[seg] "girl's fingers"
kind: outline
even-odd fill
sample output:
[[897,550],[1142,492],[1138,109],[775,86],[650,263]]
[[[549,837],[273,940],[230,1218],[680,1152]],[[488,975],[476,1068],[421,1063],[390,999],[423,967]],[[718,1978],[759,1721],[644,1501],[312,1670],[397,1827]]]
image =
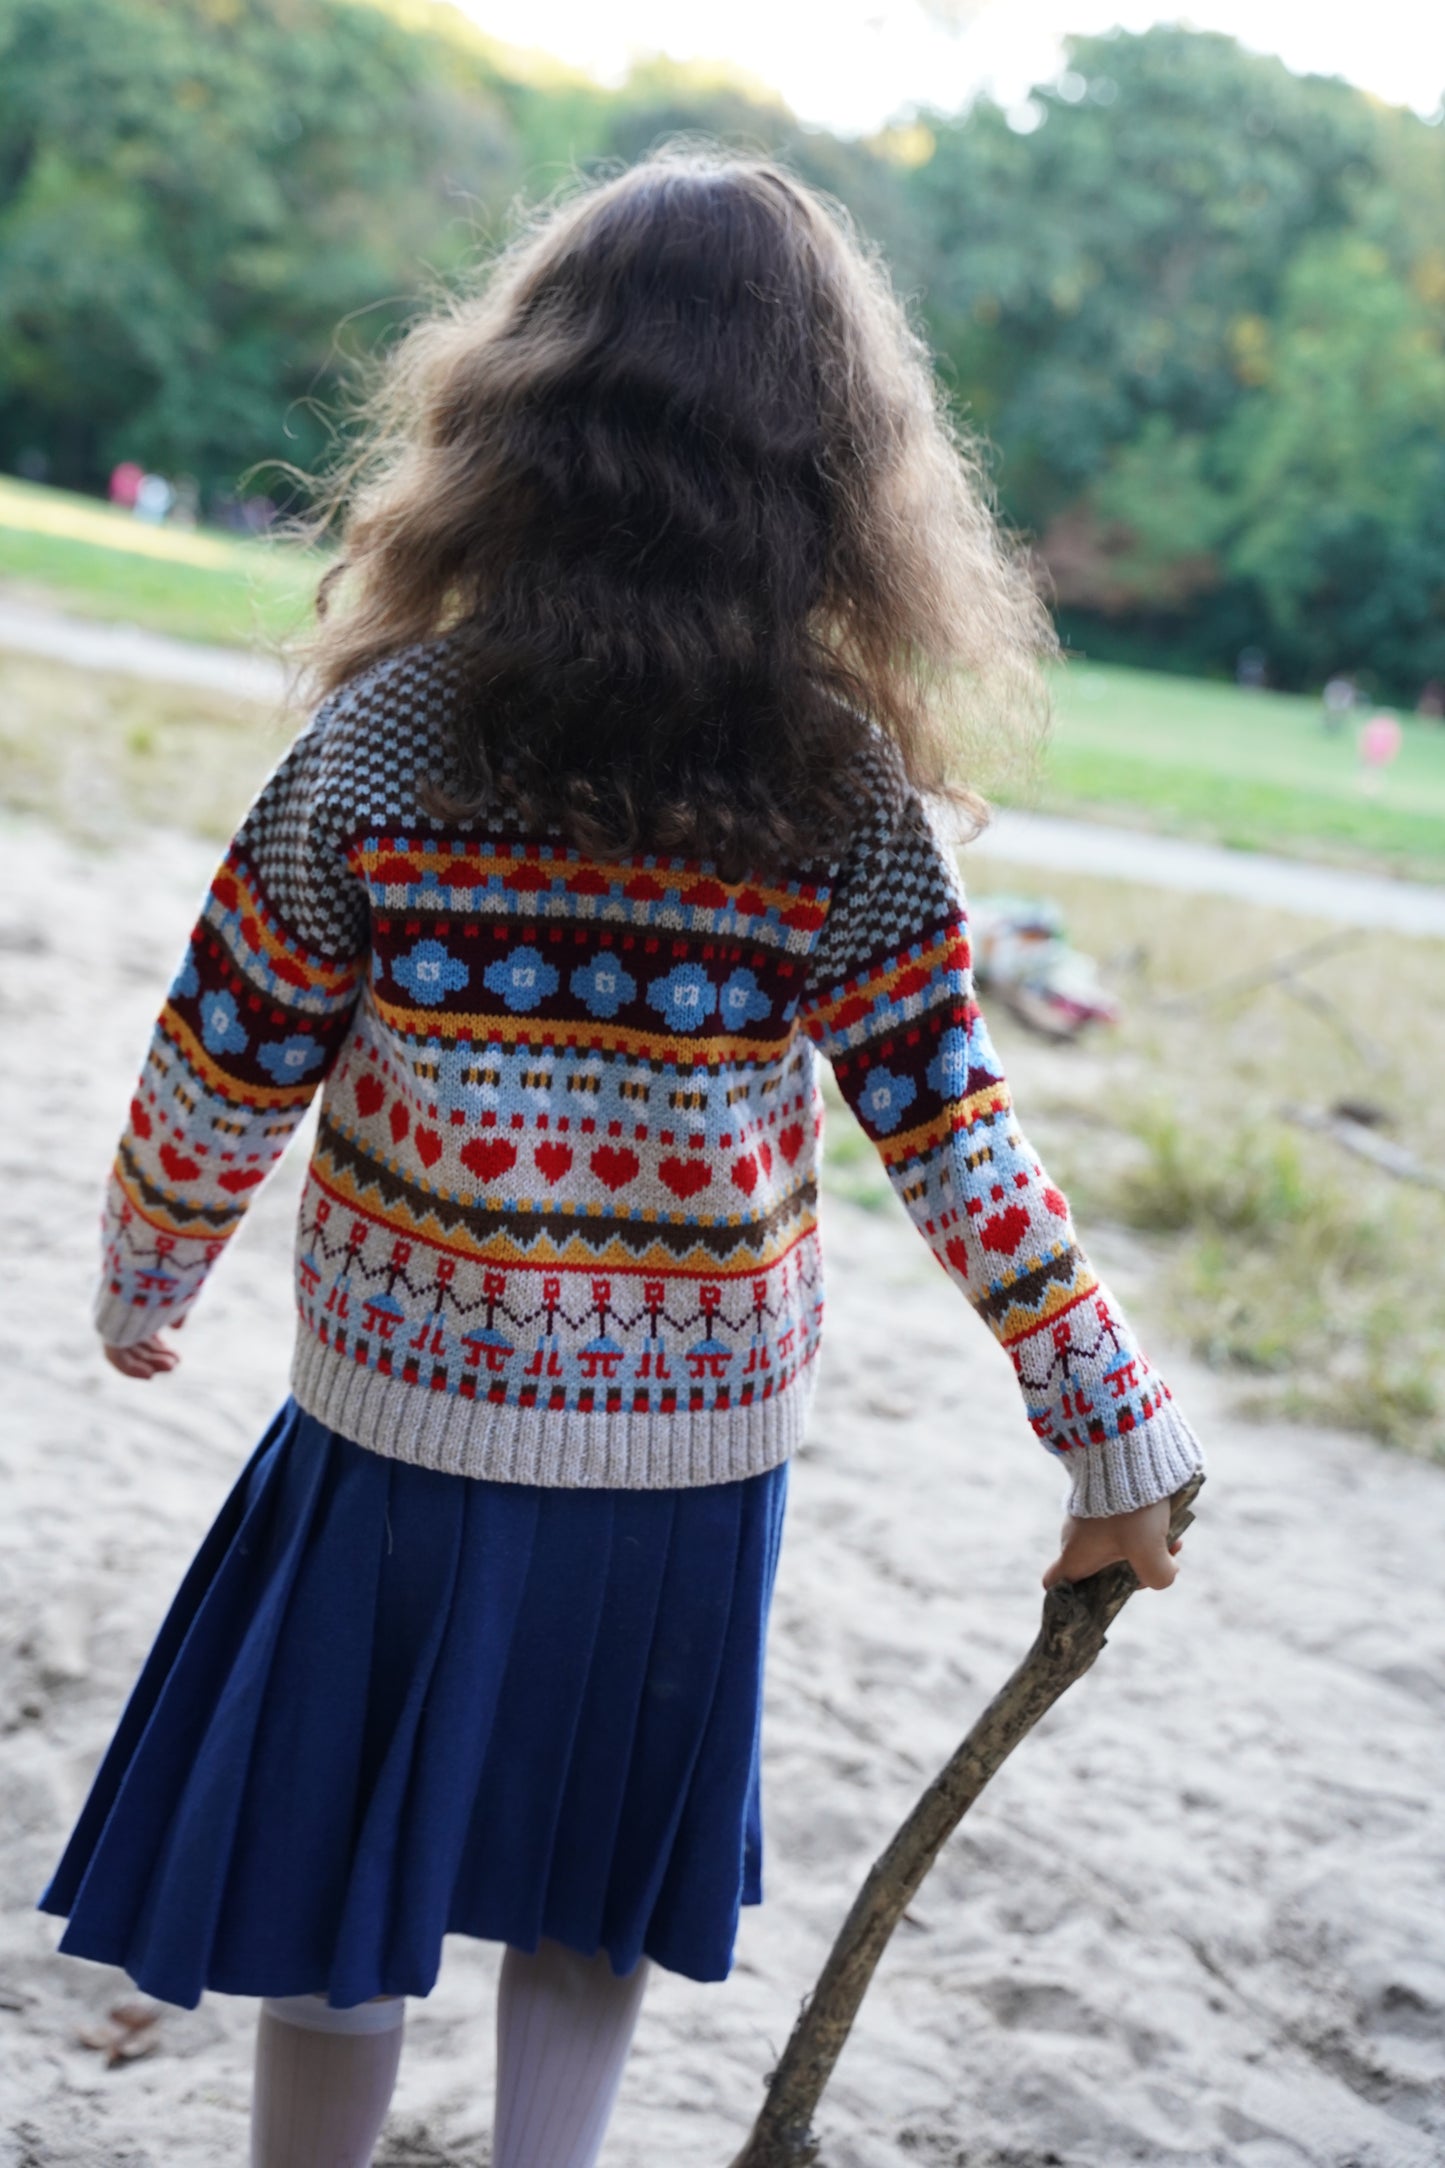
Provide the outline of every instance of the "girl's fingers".
[[1128,1560],[1141,1584],[1146,1588],[1161,1589],[1169,1587],[1177,1577],[1178,1569],[1174,1556],[1177,1545],[1170,1545],[1162,1534],[1157,1541],[1145,1541],[1130,1549]]
[[180,1360],[178,1352],[162,1344],[158,1336],[153,1336],[127,1347],[104,1346],[103,1350],[106,1360],[121,1374],[137,1380],[145,1380],[173,1369]]
[[1167,1540],[1167,1522],[1156,1529],[1133,1528],[1122,1542],[1116,1520],[1079,1521],[1067,1523],[1060,1552],[1044,1573],[1041,1583],[1046,1591],[1062,1581],[1079,1582],[1115,1563],[1128,1562],[1143,1587],[1161,1589],[1171,1586],[1179,1571],[1176,1561],[1183,1539]]
[[1117,1546],[1090,1536],[1077,1526],[1066,1540],[1057,1558],[1046,1571],[1043,1581],[1046,1590],[1063,1580],[1074,1582],[1087,1578],[1107,1565],[1116,1562],[1122,1555]]

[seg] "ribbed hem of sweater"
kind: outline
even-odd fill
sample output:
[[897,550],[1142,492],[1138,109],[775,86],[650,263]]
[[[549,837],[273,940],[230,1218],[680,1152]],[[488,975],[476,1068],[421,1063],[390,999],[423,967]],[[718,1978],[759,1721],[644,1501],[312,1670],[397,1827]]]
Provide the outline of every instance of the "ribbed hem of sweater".
[[1075,1517],[1098,1517],[1133,1510],[1173,1495],[1203,1464],[1202,1448],[1188,1423],[1169,1402],[1146,1422],[1107,1443],[1064,1458],[1064,1464],[1073,1479],[1066,1509]]
[[367,1450],[417,1466],[500,1482],[563,1488],[672,1489],[725,1483],[765,1472],[791,1456],[802,1436],[812,1392],[812,1364],[782,1391],[741,1408],[656,1415],[528,1409],[439,1393],[369,1368],[323,1345],[303,1329],[298,1335],[291,1376],[292,1395],[303,1410]]

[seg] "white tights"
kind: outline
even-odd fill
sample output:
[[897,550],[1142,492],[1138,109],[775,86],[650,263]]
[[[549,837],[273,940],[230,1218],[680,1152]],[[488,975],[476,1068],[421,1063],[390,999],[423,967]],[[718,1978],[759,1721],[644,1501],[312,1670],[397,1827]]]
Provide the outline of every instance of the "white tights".
[[[533,1955],[508,1947],[502,1962],[497,2008],[497,2072],[492,2168],[594,2168],[618,2090],[649,1970],[646,1959],[624,1978],[613,1974],[605,1954],[587,1958],[546,1940]],[[258,2025],[250,2168],[367,2168],[394,2088],[401,2052],[405,2004],[390,1998],[343,2010],[333,2009],[319,1996],[264,2000]]]

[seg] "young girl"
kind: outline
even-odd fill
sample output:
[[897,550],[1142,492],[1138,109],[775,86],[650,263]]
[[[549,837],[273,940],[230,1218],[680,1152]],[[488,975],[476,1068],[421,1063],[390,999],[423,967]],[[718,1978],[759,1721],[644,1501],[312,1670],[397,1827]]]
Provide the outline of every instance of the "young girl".
[[928,361],[880,270],[835,212],[775,165],[690,150],[654,159],[549,211],[498,262],[484,295],[414,329],[395,355],[346,494],[344,565],[329,580],[313,657],[326,698],[254,803],[212,884],[155,1031],[109,1185],[97,1325],[116,1369],[149,1380],[178,1361],[168,1341],[319,1085],[321,1116],[297,1223],[293,1388],[204,1542],[153,1648],[43,1905],[69,1918],[62,1949],[122,1966],[154,1996],[192,2006],[205,1988],[261,1997],[251,2158],[266,2168],[366,2163],[389,2101],[406,1997],[430,1991],[447,1931],[503,1942],[494,2168],[583,2168],[597,2157],[650,1961],[706,1982],[729,1973],[740,1905],[760,1899],[758,1744],[764,1638],[790,1455],[804,1427],[824,1308],[816,1218],[821,1053],[939,1263],[1012,1357],[1030,1426],[1070,1476],[1069,1521],[1047,1582],[1126,1556],[1150,1586],[1171,1580],[1166,1501],[1199,1463],[1195,1438],[1076,1243],[1066,1204],[1022,1135],[972,990],[963,893],[924,796],[979,807],[949,769],[970,726],[1009,731],[1035,710],[1048,626],[935,399]]

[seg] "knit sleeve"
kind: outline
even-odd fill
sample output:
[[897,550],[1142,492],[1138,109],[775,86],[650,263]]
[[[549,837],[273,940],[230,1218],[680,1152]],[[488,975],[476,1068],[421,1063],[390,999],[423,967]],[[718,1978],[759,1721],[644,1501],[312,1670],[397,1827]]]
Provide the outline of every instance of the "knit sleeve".
[[345,1037],[360,987],[369,937],[366,889],[346,861],[333,701],[320,709],[263,786],[212,881],[156,1024],[106,1189],[95,1324],[109,1345],[128,1345],[185,1316],[262,1180],[277,1163]]
[[1162,1378],[1153,1370],[1116,1301],[1096,1277],[1078,1241],[1067,1204],[1022,1132],[974,990],[964,894],[954,858],[916,794],[905,794],[897,813],[873,812],[840,871],[800,1006],[800,1024],[829,1060],[839,1086],[882,1158],[890,1180],[934,1255],[1011,1358],[1034,1434],[1070,1473],[1070,1512],[1096,1517],[1141,1506],[1173,1493],[1201,1463],[1200,1446]]

